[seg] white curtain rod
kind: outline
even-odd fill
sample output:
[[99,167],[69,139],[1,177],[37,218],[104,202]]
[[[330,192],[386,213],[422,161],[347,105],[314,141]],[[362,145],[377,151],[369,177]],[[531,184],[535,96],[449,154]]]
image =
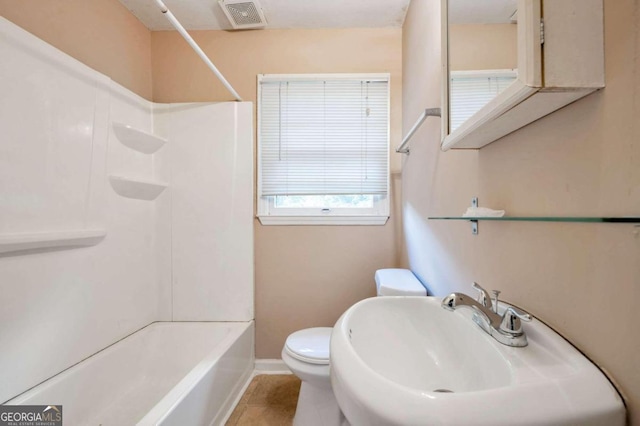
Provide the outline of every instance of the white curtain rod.
[[441,117],[441,108],[430,108],[424,110],[424,111],[412,128],[409,131],[402,141],[401,145],[396,149],[396,153],[409,154],[411,149],[404,147],[407,145],[411,138],[421,125],[425,121],[428,116],[434,116]]
[[175,17],[162,0],[156,0],[157,5],[159,6],[162,12],[173,26],[182,36],[206,64],[222,83],[229,92],[235,97],[236,101],[242,101],[242,99],[238,93],[234,89],[231,85],[224,77],[212,62]]

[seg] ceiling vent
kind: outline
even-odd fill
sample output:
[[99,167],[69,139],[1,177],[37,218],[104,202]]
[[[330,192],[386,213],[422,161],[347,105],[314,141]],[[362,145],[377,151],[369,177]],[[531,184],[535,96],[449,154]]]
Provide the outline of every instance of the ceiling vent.
[[266,26],[266,20],[261,7],[257,0],[219,0],[219,4],[232,25],[233,29],[239,29],[262,28]]

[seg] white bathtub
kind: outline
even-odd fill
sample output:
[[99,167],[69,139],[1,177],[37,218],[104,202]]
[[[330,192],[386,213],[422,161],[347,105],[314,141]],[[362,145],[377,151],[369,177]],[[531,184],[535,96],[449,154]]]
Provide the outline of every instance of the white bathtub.
[[217,425],[222,423],[252,372],[254,365],[254,322],[158,322],[144,328],[8,402],[10,404],[63,405],[64,425],[112,425],[116,426],[139,425]]

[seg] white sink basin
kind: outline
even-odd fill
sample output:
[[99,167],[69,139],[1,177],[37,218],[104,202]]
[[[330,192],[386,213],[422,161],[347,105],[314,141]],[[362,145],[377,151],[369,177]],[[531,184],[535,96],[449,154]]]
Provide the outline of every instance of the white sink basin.
[[454,313],[441,308],[441,298],[425,297],[377,297],[357,303],[344,313],[334,328],[331,340],[331,383],[340,407],[352,425],[537,425],[613,426],[625,424],[625,410],[621,398],[605,376],[585,357],[555,332],[535,319],[523,326],[530,344],[523,348],[512,348],[499,343],[472,322],[470,309],[458,308]]

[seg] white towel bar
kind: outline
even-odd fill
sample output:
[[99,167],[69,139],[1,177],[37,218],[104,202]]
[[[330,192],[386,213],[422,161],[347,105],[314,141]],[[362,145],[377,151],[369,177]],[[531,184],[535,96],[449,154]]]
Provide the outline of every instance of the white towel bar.
[[410,154],[410,151],[408,147],[405,147],[408,143],[411,138],[418,129],[423,122],[430,116],[434,116],[441,117],[441,108],[429,108],[424,110],[423,114],[419,118],[412,128],[410,129],[408,133],[404,138],[400,146],[396,150],[397,153]]

